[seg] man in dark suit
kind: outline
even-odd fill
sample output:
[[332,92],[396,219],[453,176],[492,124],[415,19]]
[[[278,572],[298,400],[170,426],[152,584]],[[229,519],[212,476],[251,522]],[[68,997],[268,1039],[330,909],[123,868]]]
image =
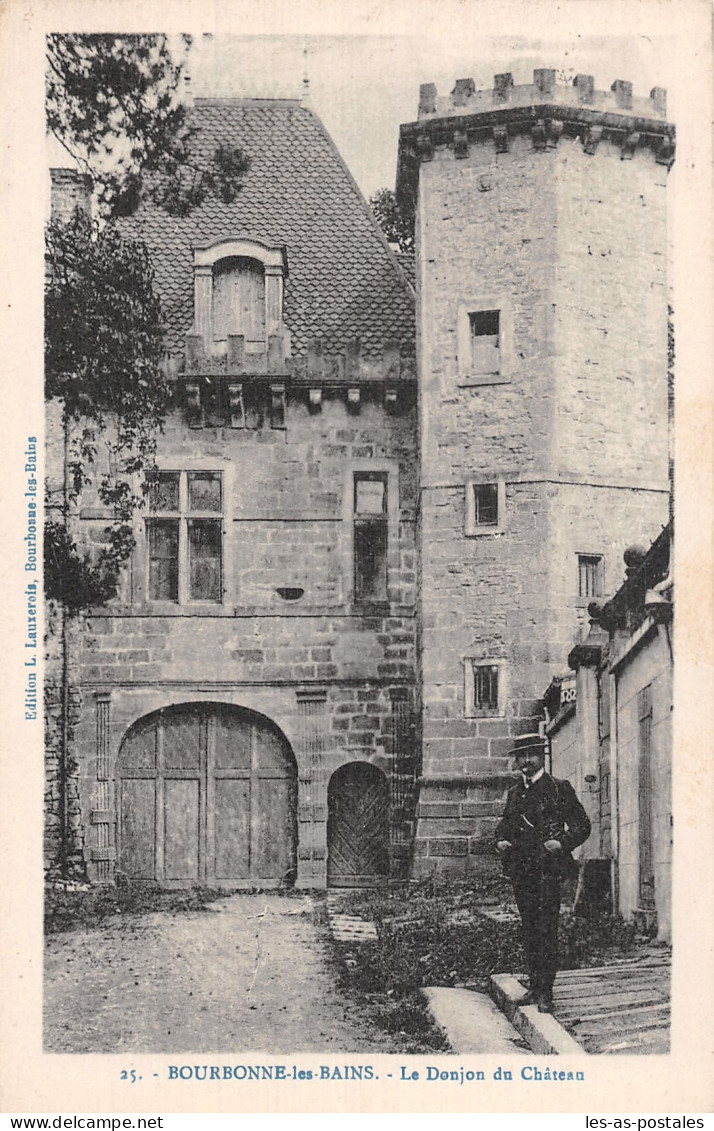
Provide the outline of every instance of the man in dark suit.
[[591,830],[590,822],[570,783],[552,777],[545,772],[545,741],[540,735],[532,734],[519,737],[511,754],[515,760],[520,779],[508,792],[504,813],[496,829],[496,847],[502,858],[504,871],[510,878],[521,918],[523,941],[530,978],[529,991],[519,1004],[536,1004],[541,1012],[553,1012],[553,987],[558,965],[558,925],[562,882],[567,874],[578,871],[570,852],[586,840]]

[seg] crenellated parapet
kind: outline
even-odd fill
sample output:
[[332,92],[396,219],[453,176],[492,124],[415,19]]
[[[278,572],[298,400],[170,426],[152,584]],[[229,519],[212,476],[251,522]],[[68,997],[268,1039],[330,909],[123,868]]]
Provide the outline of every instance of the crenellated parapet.
[[365,402],[382,404],[388,412],[398,412],[414,403],[416,386],[415,359],[400,352],[398,342],[386,341],[379,355],[363,354],[359,338],[350,339],[344,352],[337,354],[325,352],[321,338],[310,340],[305,356],[293,357],[286,354],[284,337],[270,335],[265,351],[246,350],[245,338],[229,334],[226,354],[218,356],[205,350],[203,336],[192,332],[187,335],[184,356],[167,358],[165,371],[174,389],[174,401],[184,410],[191,427],[224,426],[234,428],[285,427],[287,404],[303,404],[313,416],[321,412],[324,402],[342,400],[349,413],[358,414]]
[[514,84],[512,73],[495,74],[492,88],[477,91],[473,78],[459,79],[449,95],[440,95],[432,82],[421,86],[417,121],[401,126],[397,187],[398,198],[407,203],[415,198],[418,169],[422,162],[432,160],[436,149],[451,148],[455,159],[465,159],[472,145],[493,145],[495,153],[507,153],[515,136],[529,135],[534,151],[555,149],[562,137],[579,139],[586,154],[594,155],[603,140],[619,147],[621,160],[631,160],[640,149],[654,151],[657,162],[670,167],[675,158],[675,127],[666,120],[666,90],[655,86],[647,98],[633,95],[632,83],[617,79],[608,91],[596,90],[592,75],[577,75],[571,84],[557,83],[555,69],[536,69],[531,84]]

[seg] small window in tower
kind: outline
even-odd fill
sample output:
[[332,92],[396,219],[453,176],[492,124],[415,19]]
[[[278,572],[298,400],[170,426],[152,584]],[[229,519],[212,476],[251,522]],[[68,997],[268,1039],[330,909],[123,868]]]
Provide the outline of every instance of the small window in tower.
[[487,535],[501,532],[504,526],[505,508],[505,481],[477,482],[472,480],[466,483],[466,515],[465,532],[467,536]]
[[475,387],[508,383],[511,379],[514,363],[514,336],[512,303],[508,294],[491,294],[465,299],[457,308],[456,332],[458,383],[459,387]]
[[472,488],[474,493],[474,525],[479,526],[496,526],[498,522],[498,484],[474,484]]
[[365,473],[354,475],[353,536],[354,572],[354,600],[359,603],[381,603],[387,601],[387,556],[388,540],[387,473]]
[[592,600],[603,596],[603,559],[601,555],[594,555],[578,554],[578,597],[584,600]]
[[502,662],[467,659],[465,663],[465,712],[467,716],[476,717],[497,716],[503,714],[504,690],[503,686],[504,674]]
[[500,370],[500,315],[498,310],[471,312],[469,318],[471,341],[471,349],[472,371],[476,374],[497,374]]

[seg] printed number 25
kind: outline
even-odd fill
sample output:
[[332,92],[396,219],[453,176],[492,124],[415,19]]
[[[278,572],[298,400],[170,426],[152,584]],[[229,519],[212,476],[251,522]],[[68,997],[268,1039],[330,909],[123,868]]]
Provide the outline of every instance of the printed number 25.
[[131,1082],[137,1082],[137,1077],[136,1072],[133,1068],[129,1070],[125,1069],[121,1071],[120,1078],[122,1080],[131,1080]]

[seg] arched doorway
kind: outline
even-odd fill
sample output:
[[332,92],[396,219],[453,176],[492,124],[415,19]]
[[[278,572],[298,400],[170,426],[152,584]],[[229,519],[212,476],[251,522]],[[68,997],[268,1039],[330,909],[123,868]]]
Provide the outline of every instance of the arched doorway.
[[333,774],[328,786],[328,868],[328,887],[350,887],[376,885],[387,882],[389,871],[389,787],[385,775],[377,768],[369,763],[355,762],[343,766]]
[[259,714],[228,705],[213,703],[190,703],[164,709],[147,716],[132,726],[123,740],[116,768],[118,867],[131,878],[169,886],[189,886],[196,883],[230,887],[274,886],[294,880],[297,832],[296,821],[297,777],[295,760],[286,739],[274,724]]

